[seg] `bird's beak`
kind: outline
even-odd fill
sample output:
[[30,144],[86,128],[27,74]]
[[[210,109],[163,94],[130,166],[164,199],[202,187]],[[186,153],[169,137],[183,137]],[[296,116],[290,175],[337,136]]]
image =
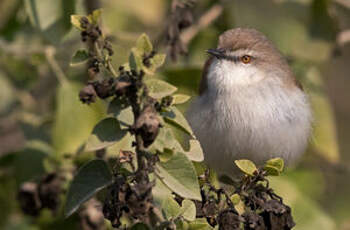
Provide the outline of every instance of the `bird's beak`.
[[219,49],[208,49],[206,52],[211,55],[212,55],[217,58],[220,59],[225,57],[225,53],[223,49],[217,48]]

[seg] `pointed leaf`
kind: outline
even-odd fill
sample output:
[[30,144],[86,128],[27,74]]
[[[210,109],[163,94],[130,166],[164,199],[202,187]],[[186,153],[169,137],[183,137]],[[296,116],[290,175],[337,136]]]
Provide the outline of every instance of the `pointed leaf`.
[[172,150],[183,151],[180,144],[176,139],[171,129],[167,127],[162,127],[160,130],[158,135],[156,139],[152,145],[147,148],[151,151],[153,151],[164,152],[164,149],[168,149]]
[[241,201],[240,196],[240,195],[236,193],[232,195],[231,195],[230,199],[233,204],[236,205]]
[[150,229],[146,224],[142,223],[138,223],[134,225],[131,227],[131,230],[150,230]]
[[132,48],[131,52],[129,56],[129,66],[131,70],[136,70],[134,71],[138,72],[143,68],[142,57],[140,56],[135,48]]
[[160,99],[164,97],[168,96],[174,93],[177,89],[176,87],[164,81],[158,79],[152,78],[147,78],[146,80],[145,78],[145,83],[149,91],[149,95],[154,98],[156,99]]
[[105,109],[101,103],[97,102],[88,106],[80,101],[78,95],[83,85],[72,83],[62,84],[58,87],[58,92],[56,98],[56,111],[52,134],[53,145],[57,154],[66,153],[75,153],[87,140],[96,124],[103,116],[103,112]]
[[71,66],[75,66],[81,64],[82,64],[88,61],[89,57],[88,52],[84,49],[79,49],[73,56],[70,64]]
[[81,19],[85,16],[81,15],[71,15],[71,24],[76,28],[81,31],[83,31],[86,29],[82,28],[81,23]]
[[114,118],[106,118],[99,122],[95,127],[92,132],[92,133],[87,141],[85,149],[87,151],[93,151],[105,148],[114,144],[119,141],[126,135],[127,131],[120,128],[120,125],[118,121]]
[[94,24],[98,24],[100,18],[102,13],[102,10],[101,9],[97,9],[93,11],[91,15],[89,15],[89,19],[91,19],[91,22]]
[[182,104],[186,102],[190,99],[190,96],[183,94],[176,94],[172,96],[173,98],[173,102],[171,103],[176,104]]
[[200,190],[195,169],[191,161],[186,157],[184,153],[176,152],[173,157],[166,162],[159,162],[157,165],[159,178],[173,191],[183,197],[190,199],[201,200]]
[[143,64],[143,70],[148,74],[153,75],[158,68],[163,65],[164,61],[165,61],[166,55],[164,54],[157,54],[152,58],[151,57],[150,62],[149,66],[147,66]]
[[253,176],[255,171],[257,171],[257,167],[256,166],[252,161],[248,160],[244,160],[246,159],[242,160],[236,160],[234,161],[237,167],[243,172],[248,175]]
[[279,175],[282,173],[284,167],[284,163],[283,159],[279,158],[274,158],[269,160],[268,160],[265,165],[264,169],[267,171],[268,175],[278,176]]
[[182,201],[181,209],[182,213],[183,218],[189,221],[194,221],[196,218],[196,207],[194,202],[186,199]]
[[123,125],[131,126],[134,122],[134,117],[131,106],[126,107],[126,106],[121,103],[119,99],[115,98],[109,104],[107,112],[117,118],[119,122]]
[[186,119],[183,115],[176,107],[172,106],[168,108],[168,111],[162,112],[161,115],[163,116],[165,121],[170,124],[173,125],[178,128],[192,136],[194,136],[193,132],[189,124]]
[[190,150],[187,152],[186,153],[187,157],[192,161],[200,162],[204,160],[204,156],[203,151],[198,140],[191,140],[189,141],[190,145]]
[[80,168],[77,174],[74,178],[69,188],[65,208],[65,216],[67,217],[74,213],[79,207],[82,203],[86,201],[102,189],[106,187],[112,183],[112,175],[105,161],[97,159],[89,162]]
[[149,54],[153,49],[152,43],[151,43],[149,38],[144,32],[138,39],[136,43],[136,47],[138,52],[142,55],[145,54]]
[[75,9],[75,1],[68,1],[46,0],[25,0],[24,3],[25,9],[32,25],[40,31],[44,37],[52,43],[57,44],[66,34],[71,28],[71,24],[69,21],[69,15],[73,14]]
[[205,218],[199,218],[194,221],[189,223],[189,227],[188,230],[213,230],[214,228],[210,226]]
[[163,203],[163,210],[167,219],[169,220],[173,218],[176,218],[181,215],[182,211],[180,206],[175,200],[172,196],[168,196]]

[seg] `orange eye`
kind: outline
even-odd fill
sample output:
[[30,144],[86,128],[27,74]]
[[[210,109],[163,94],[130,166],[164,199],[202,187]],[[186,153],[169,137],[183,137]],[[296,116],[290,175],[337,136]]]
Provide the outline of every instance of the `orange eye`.
[[251,56],[247,55],[245,55],[241,57],[241,61],[245,64],[247,64],[251,62]]

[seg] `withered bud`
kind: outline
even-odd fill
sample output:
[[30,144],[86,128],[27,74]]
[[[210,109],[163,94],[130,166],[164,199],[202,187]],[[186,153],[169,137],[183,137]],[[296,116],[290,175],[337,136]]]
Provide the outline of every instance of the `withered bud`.
[[20,206],[22,210],[25,214],[33,216],[37,216],[39,213],[41,209],[41,202],[39,198],[38,190],[38,186],[36,183],[32,182],[26,182],[21,185],[21,186],[18,193],[17,198],[19,202]]
[[39,194],[39,197],[41,201],[42,205],[43,208],[47,208],[56,212],[59,205],[60,200],[59,198],[61,191],[62,193],[62,188],[63,178],[54,173],[50,173],[43,178],[39,184],[38,190]]
[[152,206],[152,188],[155,184],[155,182],[150,182],[146,183],[139,183],[129,187],[129,188],[126,195],[126,203],[131,215],[137,218],[146,215],[149,211]]
[[127,90],[128,90],[132,83],[131,82],[128,78],[122,78],[118,79],[118,80],[115,85],[115,91],[116,95],[120,96],[126,94]]
[[106,49],[108,53],[109,56],[113,56],[114,52],[111,44],[109,41],[105,40],[104,43],[104,49]]
[[244,229],[247,230],[265,230],[266,228],[264,221],[264,220],[261,216],[254,212],[247,212],[243,214],[244,220]]
[[155,109],[152,105],[147,105],[143,110],[137,120],[135,129],[137,134],[140,134],[143,140],[144,144],[146,148],[153,143],[158,134],[160,125],[160,122]]
[[240,218],[238,214],[235,211],[231,210],[226,210],[222,212],[221,212],[218,217],[219,230],[235,230],[240,229]]
[[86,230],[100,230],[105,229],[104,218],[104,216],[102,210],[102,204],[98,201],[93,198],[89,200],[89,201],[85,203],[81,212],[80,213],[79,212],[81,229]]
[[291,208],[276,200],[268,200],[263,207],[264,211],[260,214],[264,219],[264,221],[267,226],[271,226],[270,229],[274,230],[283,229],[287,230],[292,229],[295,225],[295,221],[294,223],[291,213]]
[[90,23],[87,17],[85,16],[83,16],[80,20],[81,27],[84,29],[87,29],[89,24],[90,24]]
[[95,90],[99,98],[104,99],[111,96],[115,93],[114,84],[114,79],[112,78],[108,79],[106,79],[101,82],[95,82],[94,85]]
[[92,103],[96,101],[96,97],[97,95],[95,90],[93,86],[94,85],[88,84],[82,89],[81,90],[79,94],[79,97],[82,102],[85,103],[89,104]]
[[120,150],[119,157],[119,161],[120,163],[131,162],[133,158],[133,154],[134,155],[136,154],[130,151]]

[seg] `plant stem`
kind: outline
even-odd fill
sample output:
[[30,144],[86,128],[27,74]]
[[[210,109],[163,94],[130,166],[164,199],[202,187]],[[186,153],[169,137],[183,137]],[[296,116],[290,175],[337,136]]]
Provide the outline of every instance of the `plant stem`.
[[45,55],[48,62],[51,68],[55,74],[60,84],[64,85],[68,84],[68,80],[67,80],[66,76],[61,68],[57,62],[54,56],[56,52],[55,48],[52,46],[48,46],[45,50]]

